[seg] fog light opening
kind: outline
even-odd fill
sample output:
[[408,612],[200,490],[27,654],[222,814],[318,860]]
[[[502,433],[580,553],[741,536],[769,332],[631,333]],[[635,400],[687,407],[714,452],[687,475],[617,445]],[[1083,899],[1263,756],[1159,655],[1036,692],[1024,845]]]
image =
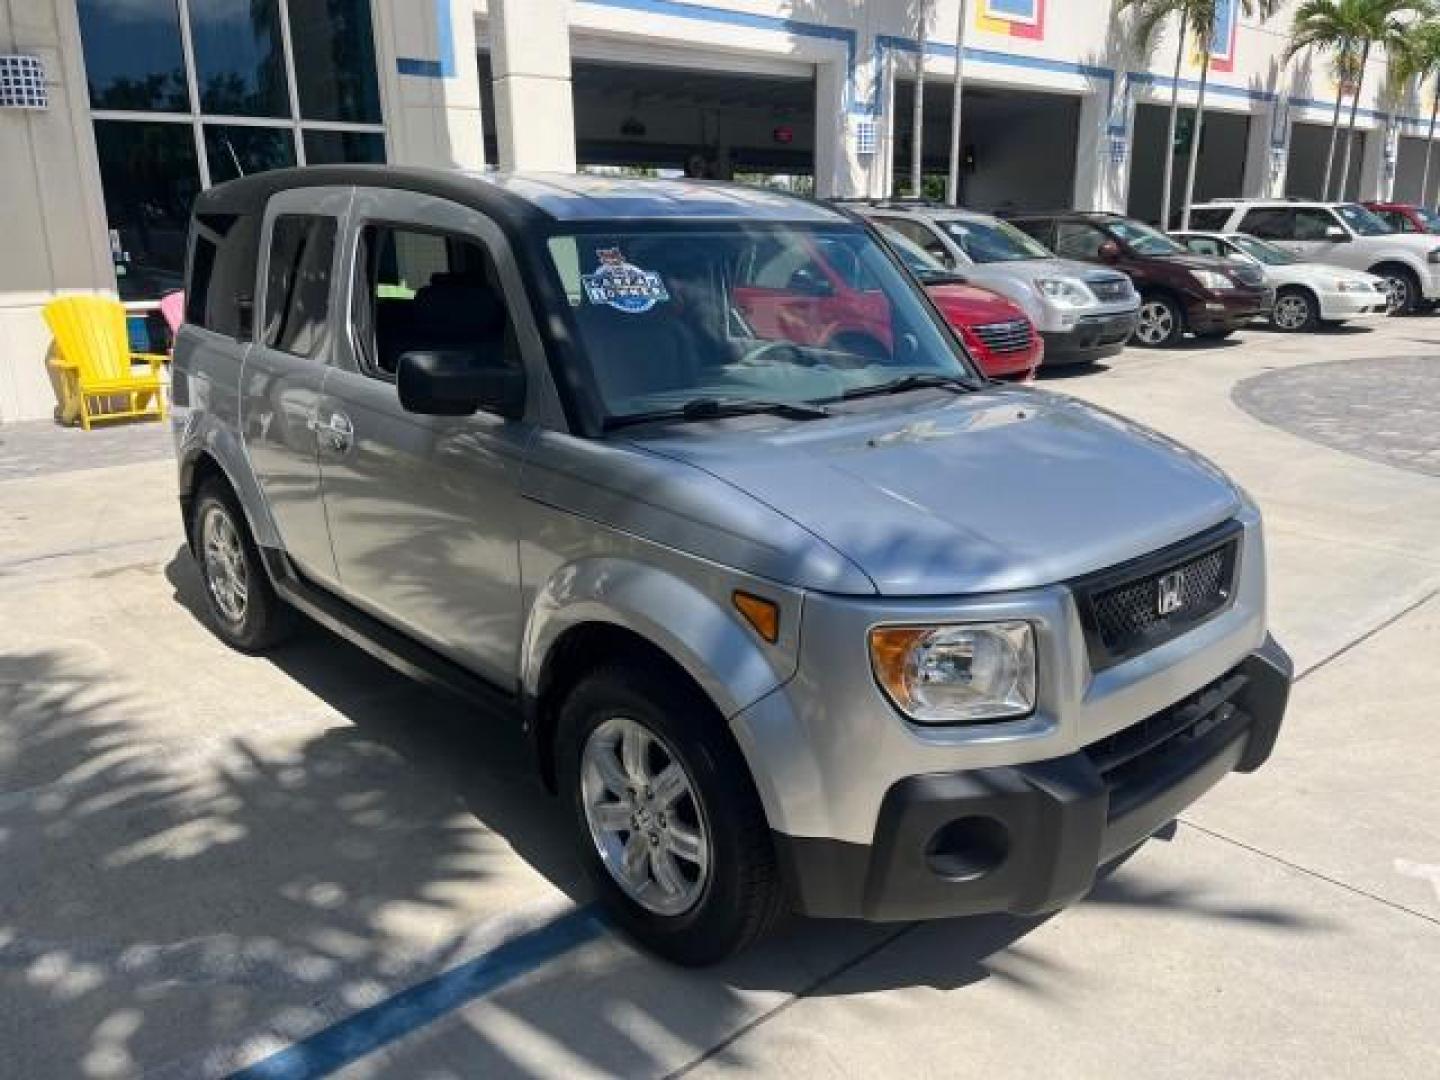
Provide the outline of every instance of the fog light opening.
[[925,854],[927,865],[936,875],[951,881],[970,881],[980,878],[999,867],[1008,855],[1010,844],[1009,831],[998,819],[988,817],[971,816],[953,820],[935,831],[926,845]]

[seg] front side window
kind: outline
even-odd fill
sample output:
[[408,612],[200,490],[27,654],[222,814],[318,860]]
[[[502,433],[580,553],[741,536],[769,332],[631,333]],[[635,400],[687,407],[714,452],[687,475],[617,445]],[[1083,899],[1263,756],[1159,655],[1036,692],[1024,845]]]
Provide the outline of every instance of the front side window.
[[1055,253],[1061,256],[1085,260],[1096,260],[1099,256],[1099,249],[1107,238],[1097,227],[1087,222],[1079,221],[1058,221],[1055,227],[1055,238],[1054,247]]
[[944,264],[953,258],[942,239],[933,233],[927,225],[908,219],[887,217],[879,218],[888,227],[925,252],[932,258]]
[[1425,207],[1415,207],[1413,213],[1425,224],[1425,230],[1430,233],[1440,233],[1440,214]]
[[1123,242],[1135,253],[1144,256],[1162,256],[1183,253],[1183,248],[1168,236],[1140,222],[1127,219],[1113,218],[1106,220],[1105,227],[1113,237]]
[[1239,228],[1248,234],[1264,240],[1287,241],[1296,239],[1296,211],[1288,208],[1257,208],[1247,212],[1239,224]]
[[[1323,241],[1327,239],[1329,230],[1340,227],[1334,216],[1329,210],[1317,208],[1303,208],[1295,211],[1294,222],[1294,238],[1298,241]],[[1381,225],[1384,232],[1389,230]]]
[[[611,228],[552,236],[547,247],[567,299],[587,369],[610,418],[679,411],[698,401],[804,404],[830,400],[917,374],[962,378],[972,375],[951,336],[936,321],[914,287],[867,230],[852,226],[813,228],[781,225],[732,227],[694,226],[639,230],[619,222]],[[814,288],[816,278],[865,284],[861,291]]]
[[1361,236],[1387,235],[1393,231],[1382,219],[1366,208],[1357,204],[1345,204],[1335,208],[1335,212],[1354,233]]
[[1052,258],[1051,252],[1033,238],[1004,221],[975,218],[945,220],[942,224],[947,233],[973,262],[978,264]]
[[1376,211],[1378,217],[1379,217],[1396,232],[1417,232],[1420,231],[1407,214],[1396,210]]
[[309,357],[314,355],[324,337],[328,317],[331,275],[337,228],[336,220],[328,217],[305,215],[280,215],[273,222],[266,279],[263,341],[265,345],[296,356]]
[[479,242],[464,236],[378,223],[366,226],[360,236],[353,318],[360,365],[367,375],[393,381],[401,356],[410,351],[467,351],[482,363],[520,363],[505,302],[491,258]]

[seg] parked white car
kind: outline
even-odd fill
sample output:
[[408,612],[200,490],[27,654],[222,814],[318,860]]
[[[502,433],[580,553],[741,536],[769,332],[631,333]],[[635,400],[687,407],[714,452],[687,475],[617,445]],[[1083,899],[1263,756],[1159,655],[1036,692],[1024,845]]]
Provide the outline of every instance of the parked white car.
[[1356,203],[1284,200],[1217,200],[1192,208],[1190,223],[1192,229],[1230,233],[1242,232],[1273,243],[1301,259],[1372,273],[1386,280],[1390,314],[1403,315],[1440,303],[1440,236],[1415,233],[1398,233],[1371,211]]
[[1384,278],[1361,271],[1305,261],[1273,244],[1246,234],[1190,230],[1173,232],[1174,238],[1192,252],[1260,266],[1267,284],[1276,290],[1276,300],[1269,319],[1276,328],[1285,331],[1312,331],[1322,323],[1337,324],[1355,319],[1386,315],[1389,296]]

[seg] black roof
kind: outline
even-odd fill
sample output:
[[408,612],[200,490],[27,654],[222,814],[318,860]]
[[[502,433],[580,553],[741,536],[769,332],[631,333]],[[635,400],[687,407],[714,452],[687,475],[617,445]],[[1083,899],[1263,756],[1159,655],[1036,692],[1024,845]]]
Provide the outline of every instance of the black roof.
[[272,194],[301,187],[362,185],[413,191],[443,197],[516,224],[557,221],[687,219],[842,223],[849,217],[820,203],[757,187],[693,180],[670,180],[592,175],[529,173],[491,173],[384,165],[334,165],[274,170],[220,184],[201,193],[196,199],[195,213],[259,213]]

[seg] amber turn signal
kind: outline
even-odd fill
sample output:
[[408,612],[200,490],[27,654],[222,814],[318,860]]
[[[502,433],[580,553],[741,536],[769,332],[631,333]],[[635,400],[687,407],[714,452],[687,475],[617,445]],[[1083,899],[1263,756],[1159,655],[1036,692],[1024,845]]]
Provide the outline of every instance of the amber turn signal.
[[870,632],[870,644],[873,668],[878,681],[895,702],[908,702],[909,695],[906,687],[905,668],[914,645],[930,631],[928,627],[877,627]]
[[774,602],[749,593],[737,590],[732,595],[732,600],[735,607],[758,634],[766,641],[773,644],[778,640],[780,609]]

